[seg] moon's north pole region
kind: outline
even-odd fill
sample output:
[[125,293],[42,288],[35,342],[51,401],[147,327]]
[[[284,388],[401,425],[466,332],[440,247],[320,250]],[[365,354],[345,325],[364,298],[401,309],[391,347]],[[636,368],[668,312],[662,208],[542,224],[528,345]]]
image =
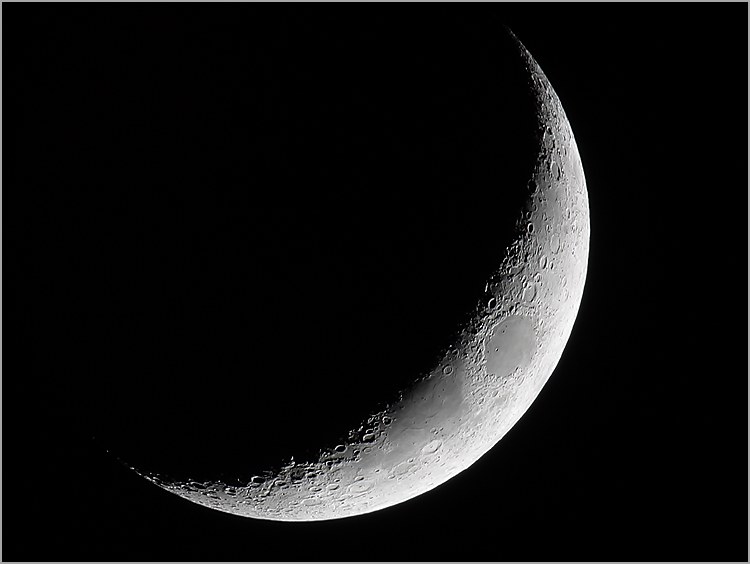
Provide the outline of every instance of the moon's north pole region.
[[196,482],[171,480],[156,474],[138,472],[158,486],[196,503],[236,515],[268,520],[303,521],[339,519],[387,508],[431,490],[472,465],[511,429],[533,402],[556,367],[572,329],[580,305],[587,271],[590,227],[586,185],[580,157],[571,127],[559,100],[543,71],[519,41],[517,45],[535,98],[539,145],[535,168],[528,181],[526,207],[518,212],[515,239],[498,258],[498,268],[487,282],[487,300],[479,304],[462,329],[460,337],[428,375],[400,394],[398,401],[372,415],[349,433],[346,441],[322,450],[316,462],[302,463],[292,461],[262,475],[248,476],[243,486],[220,481]]

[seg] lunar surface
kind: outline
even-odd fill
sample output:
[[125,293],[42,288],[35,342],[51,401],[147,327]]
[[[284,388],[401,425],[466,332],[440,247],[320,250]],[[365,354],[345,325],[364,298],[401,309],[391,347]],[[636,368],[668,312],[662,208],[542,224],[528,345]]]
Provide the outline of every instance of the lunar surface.
[[589,246],[589,214],[586,186],[580,157],[568,119],[546,76],[521,43],[517,45],[528,75],[528,85],[535,94],[539,146],[535,169],[527,184],[527,205],[518,214],[515,239],[507,249],[498,249],[498,268],[485,286],[486,297],[461,329],[460,337],[428,375],[400,394],[397,401],[366,419],[348,434],[348,440],[323,448],[317,461],[298,464],[292,460],[265,474],[247,477],[244,485],[229,484],[219,481],[200,482],[176,481],[154,474],[139,473],[162,488],[198,504],[237,515],[267,520],[304,521],[337,519],[383,509],[427,492],[469,467],[503,438],[534,401],[559,361],[578,312],[586,277]]

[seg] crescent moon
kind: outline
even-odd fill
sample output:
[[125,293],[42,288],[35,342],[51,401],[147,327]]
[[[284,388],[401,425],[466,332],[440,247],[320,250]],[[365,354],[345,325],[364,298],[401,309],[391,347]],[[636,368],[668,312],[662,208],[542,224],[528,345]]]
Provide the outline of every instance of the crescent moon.
[[479,304],[463,329],[458,343],[447,351],[441,362],[426,376],[401,393],[399,401],[372,415],[358,428],[351,431],[346,442],[321,451],[318,460],[308,463],[290,462],[265,475],[249,477],[243,487],[220,482],[193,482],[175,481],[134,470],[153,483],[190,501],[231,514],[267,520],[292,521],[330,520],[368,513],[398,504],[433,489],[472,465],[504,436],[529,408],[557,365],[576,319],[586,278],[590,231],[588,200],[583,168],[571,127],[558,98],[544,73],[522,44],[516,40],[536,102],[540,144],[534,172],[528,183],[527,205],[519,214],[515,237],[487,285],[488,301]]

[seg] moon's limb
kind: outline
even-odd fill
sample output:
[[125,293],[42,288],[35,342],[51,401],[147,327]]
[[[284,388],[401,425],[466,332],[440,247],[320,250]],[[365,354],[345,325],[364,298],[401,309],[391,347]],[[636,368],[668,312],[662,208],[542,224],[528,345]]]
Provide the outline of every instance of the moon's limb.
[[270,520],[302,521],[334,519],[371,512],[408,500],[439,485],[470,466],[500,440],[531,405],[557,365],[576,319],[586,278],[590,228],[586,184],[578,149],[569,123],[558,98],[541,69],[519,41],[518,45],[536,98],[541,143],[533,177],[529,180],[527,208],[519,216],[515,241],[510,245],[500,266],[487,285],[487,299],[466,326],[458,343],[428,375],[402,394],[401,399],[383,411],[372,415],[360,428],[352,431],[346,443],[323,451],[316,463],[297,464],[291,461],[276,472],[250,478],[244,486],[234,486],[219,482],[202,483],[166,481],[150,474],[143,477],[180,496],[215,509],[239,515]]

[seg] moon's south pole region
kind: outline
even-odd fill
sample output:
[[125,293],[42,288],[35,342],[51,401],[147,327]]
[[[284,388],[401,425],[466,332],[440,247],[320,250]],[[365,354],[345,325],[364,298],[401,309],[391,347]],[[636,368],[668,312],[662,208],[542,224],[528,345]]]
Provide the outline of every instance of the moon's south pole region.
[[220,511],[258,519],[289,521],[308,521],[338,519],[372,512],[401,503],[437,487],[470,466],[502,439],[534,401],[556,367],[572,329],[580,305],[586,277],[590,228],[586,185],[579,152],[569,122],[557,96],[544,73],[520,42],[516,42],[519,58],[527,76],[527,85],[535,99],[538,143],[536,163],[525,187],[526,206],[518,210],[513,241],[505,248],[498,248],[497,268],[486,283],[485,297],[459,329],[459,337],[434,366],[425,368],[427,376],[414,375],[414,384],[403,390],[391,404],[372,413],[339,444],[322,445],[316,461],[282,463],[264,473],[246,476],[238,483],[229,484],[219,479],[199,482],[173,479],[134,467],[135,471],[155,484],[183,498]]

